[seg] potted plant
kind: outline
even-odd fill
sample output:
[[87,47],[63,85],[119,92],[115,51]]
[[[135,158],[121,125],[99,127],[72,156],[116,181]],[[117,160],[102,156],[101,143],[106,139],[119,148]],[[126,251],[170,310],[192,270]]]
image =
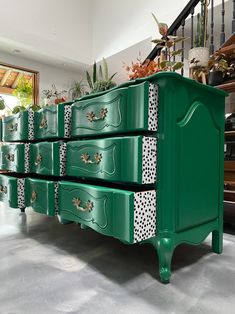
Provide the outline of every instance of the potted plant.
[[74,100],[79,98],[85,94],[85,88],[84,90],[85,84],[82,83],[83,80],[77,81],[74,80],[69,90],[69,92],[71,95],[71,99]]
[[117,73],[112,74],[114,75],[109,76],[108,70],[108,66],[106,61],[104,57],[102,65],[99,66],[99,72],[97,75],[97,66],[96,62],[94,62],[93,67],[92,76],[87,70],[86,73],[87,82],[90,88],[91,93],[93,93],[107,90],[117,85],[116,84],[112,79]]
[[55,85],[56,84],[52,84],[52,89],[43,90],[42,93],[44,97],[44,105],[55,105],[60,103],[66,101],[67,97],[66,99],[65,93],[67,93],[67,91],[66,90],[58,91]]
[[218,52],[215,52],[210,58],[208,62],[208,67],[209,73],[208,84],[213,86],[221,84],[223,81],[224,76],[227,74],[229,68],[227,60],[225,59],[225,55]]
[[209,59],[209,50],[206,46],[207,39],[208,35],[207,33],[208,15],[208,0],[201,0],[201,13],[197,13],[197,21],[196,34],[194,40],[194,48],[190,49],[188,54],[188,58],[190,63],[190,67],[194,67],[194,62],[190,62],[193,60],[197,60],[197,66],[203,66],[203,67],[207,66],[207,63]]

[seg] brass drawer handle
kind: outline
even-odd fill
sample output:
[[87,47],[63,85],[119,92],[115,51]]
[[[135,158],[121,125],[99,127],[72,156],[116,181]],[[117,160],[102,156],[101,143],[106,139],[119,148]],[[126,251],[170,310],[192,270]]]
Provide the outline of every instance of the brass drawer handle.
[[7,161],[12,161],[13,163],[14,159],[14,154],[7,154],[6,153],[5,158]]
[[102,108],[99,113],[99,115],[97,118],[96,115],[93,111],[89,112],[86,114],[87,120],[91,122],[103,120],[106,118],[108,112],[107,108]]
[[46,128],[47,128],[47,121],[45,117],[43,117],[40,122],[39,128],[41,129]]
[[0,193],[4,193],[7,194],[7,187],[2,185],[0,185]]
[[7,125],[7,129],[11,132],[17,131],[18,127],[18,123],[13,124],[12,122],[11,124],[9,124]]
[[33,163],[37,166],[39,166],[42,161],[42,157],[40,153],[36,158],[35,162]]
[[31,196],[30,203],[34,203],[35,202],[37,198],[37,194],[36,191],[33,190],[31,194]]
[[102,154],[100,153],[95,153],[94,156],[94,160],[92,160],[90,159],[90,155],[87,153],[85,153],[81,155],[81,157],[82,161],[86,164],[98,164],[100,163],[102,158]]
[[82,202],[80,198],[73,198],[73,200],[72,201],[74,206],[79,210],[84,212],[87,211],[91,212],[94,206],[93,201],[92,203],[89,199],[85,204],[85,207],[80,206],[82,205]]

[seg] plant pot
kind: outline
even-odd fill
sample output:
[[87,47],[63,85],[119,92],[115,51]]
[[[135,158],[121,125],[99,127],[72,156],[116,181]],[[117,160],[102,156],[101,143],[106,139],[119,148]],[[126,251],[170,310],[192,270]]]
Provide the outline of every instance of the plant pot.
[[209,72],[208,84],[212,86],[220,85],[223,81],[223,73],[220,71],[211,71],[213,72]]
[[194,63],[190,63],[192,59],[193,60],[194,59],[199,61],[196,65],[198,66],[204,67],[208,65],[207,64],[209,59],[209,49],[206,47],[196,47],[191,49],[190,49],[188,53],[189,67],[191,68],[195,66],[195,65]]

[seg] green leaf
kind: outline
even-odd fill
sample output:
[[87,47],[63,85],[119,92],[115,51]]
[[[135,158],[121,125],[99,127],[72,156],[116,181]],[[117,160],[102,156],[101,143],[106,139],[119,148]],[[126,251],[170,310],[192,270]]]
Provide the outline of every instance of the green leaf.
[[161,44],[159,43],[164,44],[164,41],[161,39],[155,39],[150,42],[152,42],[156,44]]
[[105,58],[103,58],[103,64],[104,76],[104,80],[106,80],[107,82],[108,78],[108,66]]
[[114,73],[109,79],[110,82],[113,78],[118,72]]
[[103,80],[103,73],[101,65],[99,67],[99,80]]
[[94,62],[93,67],[93,85],[97,80],[97,73],[96,75],[97,71],[97,67],[96,62]]
[[159,27],[159,22],[154,13],[151,13],[158,27]]
[[0,110],[6,109],[5,108],[5,103],[4,99],[0,96]]
[[183,51],[183,49],[177,49],[179,50],[172,51],[171,56],[173,56],[180,55]]
[[88,84],[91,90],[93,89],[93,86],[90,75],[88,71],[86,71],[86,75]]
[[177,37],[174,41],[174,43],[177,43],[188,39],[191,37],[183,37],[177,36]]
[[177,70],[182,68],[184,64],[182,63],[184,62],[178,62],[173,66],[173,70]]

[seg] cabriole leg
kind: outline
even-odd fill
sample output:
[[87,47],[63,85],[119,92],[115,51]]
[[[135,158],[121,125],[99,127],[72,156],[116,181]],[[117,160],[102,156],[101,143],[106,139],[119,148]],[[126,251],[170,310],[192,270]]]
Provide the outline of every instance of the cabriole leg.
[[159,259],[159,270],[160,278],[163,283],[168,283],[170,279],[171,275],[171,262],[174,249],[174,247],[172,239],[168,238],[161,238],[157,240],[157,251]]
[[212,233],[212,251],[218,254],[221,254],[223,249],[223,232],[221,227],[221,230],[214,230]]

